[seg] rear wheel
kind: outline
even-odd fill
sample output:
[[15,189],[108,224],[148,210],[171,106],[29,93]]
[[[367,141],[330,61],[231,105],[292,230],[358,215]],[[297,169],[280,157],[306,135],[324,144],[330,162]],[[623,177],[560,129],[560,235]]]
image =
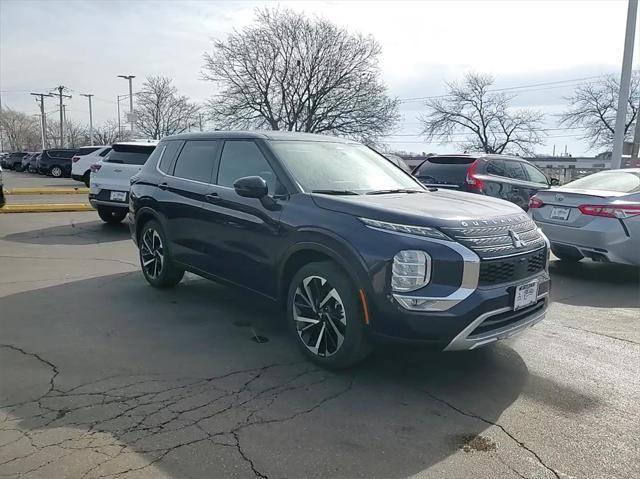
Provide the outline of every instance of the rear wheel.
[[53,166],[50,170],[50,174],[54,177],[58,178],[62,176],[63,172],[61,168],[57,166]]
[[287,310],[290,326],[299,345],[305,355],[318,365],[331,369],[339,369],[348,367],[364,359],[371,351],[371,344],[366,334],[364,320],[357,289],[348,276],[339,266],[331,262],[327,261],[307,264],[300,269],[290,283],[287,300]]
[[123,221],[127,214],[127,208],[116,208],[105,206],[97,206],[96,208],[99,215],[101,219],[107,223],[111,224],[115,224],[119,223]]
[[174,265],[171,259],[169,251],[166,246],[167,243],[164,234],[160,225],[157,221],[151,220],[143,226],[138,242],[140,263],[144,277],[151,286],[159,288],[173,287],[181,281],[184,275],[184,271]]

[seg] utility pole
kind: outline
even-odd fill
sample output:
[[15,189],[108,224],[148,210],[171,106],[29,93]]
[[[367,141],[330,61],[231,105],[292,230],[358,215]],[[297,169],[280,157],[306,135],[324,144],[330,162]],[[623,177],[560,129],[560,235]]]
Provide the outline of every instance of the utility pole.
[[635,30],[638,4],[638,0],[629,0],[628,5],[625,40],[618,103],[611,162],[611,169],[620,169],[622,161],[622,154],[624,139],[626,115],[629,93],[632,69]]
[[118,77],[128,80],[129,84],[129,98],[130,106],[129,115],[130,129],[133,134],[134,128],[134,119],[133,102],[132,83],[132,79],[136,77],[133,75],[118,75]]
[[63,92],[67,90],[65,86],[59,86],[54,89],[58,91],[60,111],[60,148],[64,148],[64,125],[63,127],[64,119],[64,113],[63,98],[72,98],[71,95],[64,95]]
[[199,127],[201,133],[203,131],[202,114],[202,113],[200,113],[198,114],[199,118]]
[[634,138],[632,146],[631,158],[631,162],[630,167],[640,167],[639,161],[640,151],[640,110],[637,110],[636,117],[636,123],[634,133]]
[[41,114],[41,127],[42,149],[46,149],[46,118],[44,104],[44,97],[50,97],[53,95],[49,94],[35,93],[31,93],[29,94],[36,97],[36,102],[39,103]]
[[93,131],[92,110],[92,100],[93,94],[81,94],[81,96],[87,97],[89,101],[89,116],[90,128],[89,132],[90,136],[90,145],[94,145]]
[[118,134],[119,138],[122,133],[121,126],[121,121],[120,104],[120,100],[127,97],[127,95],[117,95],[117,101],[118,121]]

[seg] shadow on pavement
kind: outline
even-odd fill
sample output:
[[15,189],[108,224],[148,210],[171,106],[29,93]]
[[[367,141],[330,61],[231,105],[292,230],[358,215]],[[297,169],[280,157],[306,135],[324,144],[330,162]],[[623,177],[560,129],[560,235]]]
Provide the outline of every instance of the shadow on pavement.
[[14,242],[47,245],[81,245],[103,243],[126,240],[130,237],[128,226],[124,223],[116,224],[107,224],[101,221],[90,221],[92,222],[72,223],[67,225],[50,227],[41,229],[7,235],[1,239]]
[[585,306],[607,308],[640,308],[640,268],[631,266],[606,263],[599,263],[588,260],[584,260],[577,263],[568,263],[561,261],[551,261],[549,269],[552,281],[552,301],[577,306]]
[[[526,365],[515,351],[503,345],[469,353],[438,353],[387,347],[353,370],[338,372],[323,371],[304,360],[290,337],[279,309],[262,299],[202,280],[187,280],[173,290],[157,290],[147,286],[138,272],[105,276],[0,298],[0,385],[0,456],[9,459],[2,467],[5,474],[30,471],[43,477],[92,477],[136,471],[154,477],[297,477],[369,477],[402,478],[418,473],[448,457],[492,425],[524,390],[544,388],[562,393],[563,385],[532,383]],[[250,340],[256,333],[269,339],[262,344]],[[540,391],[537,400],[547,400]]]

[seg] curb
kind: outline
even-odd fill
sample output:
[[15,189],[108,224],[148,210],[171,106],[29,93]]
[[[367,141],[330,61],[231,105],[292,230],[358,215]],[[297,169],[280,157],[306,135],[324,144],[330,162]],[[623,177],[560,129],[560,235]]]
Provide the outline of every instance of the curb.
[[94,211],[94,208],[88,203],[68,203],[66,204],[7,204],[3,207],[0,207],[0,214],[17,213],[55,212],[71,212]]
[[89,189],[85,187],[69,187],[67,188],[21,188],[5,189],[4,191],[6,195],[46,195],[69,194],[89,194]]

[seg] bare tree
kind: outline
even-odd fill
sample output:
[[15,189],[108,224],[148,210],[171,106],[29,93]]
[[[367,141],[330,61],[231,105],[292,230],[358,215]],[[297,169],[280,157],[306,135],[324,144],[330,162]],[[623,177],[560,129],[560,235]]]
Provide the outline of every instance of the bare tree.
[[128,130],[120,130],[119,132],[117,121],[109,120],[102,125],[94,126],[94,143],[97,145],[110,145],[115,142],[129,139],[130,135]]
[[[560,116],[560,124],[573,128],[584,128],[584,134],[582,138],[587,141],[591,149],[603,147],[612,148],[620,87],[619,82],[614,76],[608,76],[600,81],[583,83],[577,86],[573,94],[565,99],[569,104],[569,108]],[[626,141],[631,141],[633,132],[633,125],[638,115],[638,105],[640,101],[640,73],[636,72],[632,77],[625,123],[624,136]]]
[[41,149],[41,136],[38,117],[29,116],[21,112],[16,111],[9,108],[3,108],[0,112],[0,127],[3,131],[7,141],[11,150],[16,151],[35,151]]
[[136,121],[135,126],[138,132],[154,139],[159,139],[165,136],[180,133],[185,131],[195,124],[198,111],[198,106],[190,102],[186,96],[179,96],[176,87],[172,85],[172,81],[169,77],[157,76],[149,76],[143,85],[142,89],[136,96]]
[[319,133],[330,133],[372,142],[391,129],[398,119],[398,100],[388,97],[386,87],[381,80],[378,59],[382,48],[372,37],[350,33],[326,20],[316,18],[312,19],[291,10],[256,10],[255,23],[214,42],[212,51],[204,54],[203,79],[213,81],[220,91],[207,102],[211,119],[223,128],[261,128]]
[[78,123],[68,119],[64,124],[64,134],[65,136],[63,145],[60,144],[59,131],[59,121],[49,120],[47,123],[47,139],[49,146],[59,148],[76,148],[90,144],[88,130],[88,126],[83,124]]
[[461,135],[464,139],[458,143],[463,149],[481,151],[488,153],[504,153],[513,152],[532,153],[534,146],[543,143],[541,131],[543,114],[535,110],[510,108],[510,104],[516,95],[491,91],[490,87],[494,82],[494,77],[486,74],[467,73],[462,82],[446,83],[449,92],[442,97],[427,100],[426,105],[429,112],[420,118],[423,128],[422,134],[429,140],[436,140],[441,143],[451,142]]

